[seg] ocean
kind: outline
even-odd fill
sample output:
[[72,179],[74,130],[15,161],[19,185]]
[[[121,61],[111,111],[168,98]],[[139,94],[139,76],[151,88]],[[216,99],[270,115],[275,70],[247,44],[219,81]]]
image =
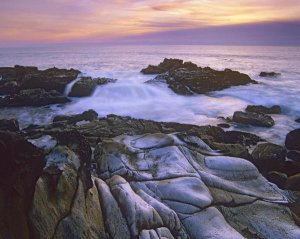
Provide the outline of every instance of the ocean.
[[[277,124],[271,128],[263,128],[233,124],[229,130],[239,130],[254,133],[271,142],[279,144],[283,144],[287,133],[296,128],[300,128],[300,124],[295,122],[295,119],[300,117],[300,47],[233,46],[175,45],[140,45],[136,46],[128,45],[123,46],[91,45],[10,48],[0,48],[0,66],[12,66],[16,65],[37,66],[41,69],[53,67],[64,68],[75,68],[81,71],[83,75],[95,77],[106,77],[118,79],[117,83],[113,83],[98,87],[92,96],[84,98],[73,98],[71,103],[61,106],[57,105],[37,108],[30,108],[26,107],[10,109],[6,108],[0,110],[0,118],[18,118],[22,128],[32,124],[48,124],[56,114],[71,114],[80,113],[88,109],[95,109],[101,118],[109,114],[114,114],[158,121],[168,121],[201,125],[216,125],[223,121],[217,117],[231,117],[236,110],[244,110],[247,105],[252,104],[271,106],[276,104],[282,106],[283,114],[272,116]],[[222,70],[228,68],[248,74],[260,84],[235,87],[203,95],[191,96],[181,96],[174,93],[163,83],[152,85],[143,83],[156,76],[142,75],[139,71],[150,64],[158,64],[165,58],[179,58],[185,61],[191,61],[203,67],[208,66],[215,69]],[[261,71],[273,71],[281,73],[280,77],[270,78],[262,78],[258,76]]]

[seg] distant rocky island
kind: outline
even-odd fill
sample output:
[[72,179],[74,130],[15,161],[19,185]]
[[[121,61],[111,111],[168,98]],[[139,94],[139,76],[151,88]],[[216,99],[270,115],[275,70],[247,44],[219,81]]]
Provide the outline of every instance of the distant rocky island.
[[[101,117],[92,109],[75,115],[57,115],[49,125],[31,125],[25,128],[19,128],[18,119],[0,119],[0,238],[40,238],[44,239],[65,238],[141,239],[156,238],[181,239],[218,238],[300,238],[300,128],[287,133],[285,145],[273,144],[254,134],[226,129],[233,124],[272,128],[276,123],[271,115],[281,113],[281,107],[277,105],[270,107],[259,105],[250,105],[243,111],[238,111],[217,126],[201,126],[171,122],[163,122],[112,115]],[[16,66],[12,67],[0,67],[0,109],[14,107],[38,107],[53,104],[67,104],[75,97],[87,97],[100,85],[116,83],[116,79],[83,77],[78,70],[53,68],[42,71],[35,67]],[[165,84],[176,93],[188,97],[195,94],[204,94],[234,86],[259,83],[245,74],[228,69],[219,71],[206,67],[202,68],[193,63],[177,59],[166,59],[157,66],[150,65],[140,71],[144,74],[154,74],[153,79],[144,84]],[[276,72],[262,72],[260,77],[277,77]]]

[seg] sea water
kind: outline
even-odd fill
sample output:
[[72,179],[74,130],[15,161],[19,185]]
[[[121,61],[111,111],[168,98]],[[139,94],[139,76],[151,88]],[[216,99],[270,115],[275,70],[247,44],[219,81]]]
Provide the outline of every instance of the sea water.
[[[118,79],[117,82],[98,87],[91,96],[83,98],[72,98],[72,102],[63,106],[51,106],[36,108],[25,107],[12,109],[5,108],[0,110],[0,118],[18,118],[22,128],[30,124],[48,124],[56,114],[76,114],[88,109],[94,109],[102,117],[110,114],[162,121],[169,121],[202,125],[216,125],[224,121],[217,117],[231,117],[236,110],[244,110],[247,105],[252,104],[271,106],[276,104],[282,107],[283,113],[279,115],[272,115],[276,123],[273,128],[263,128],[233,124],[229,130],[235,129],[254,133],[274,143],[283,144],[286,134],[291,130],[300,127],[294,120],[300,117],[300,47],[233,46],[202,46],[194,45],[190,46],[180,45],[140,45],[136,46],[82,45],[64,46],[55,46],[12,48],[0,48],[0,66],[12,66],[16,65],[37,66],[41,69],[52,67],[79,69],[83,75],[95,77],[106,77]],[[165,58],[179,58],[187,61],[191,61],[203,67],[208,66],[218,70],[228,68],[248,74],[253,79],[260,83],[234,87],[204,95],[186,96],[177,95],[163,83],[151,84],[143,83],[156,75],[142,75],[140,70],[150,64],[157,64]],[[272,71],[282,73],[279,77],[267,78],[259,77],[260,71]],[[70,90],[72,83],[66,88],[66,92]]]

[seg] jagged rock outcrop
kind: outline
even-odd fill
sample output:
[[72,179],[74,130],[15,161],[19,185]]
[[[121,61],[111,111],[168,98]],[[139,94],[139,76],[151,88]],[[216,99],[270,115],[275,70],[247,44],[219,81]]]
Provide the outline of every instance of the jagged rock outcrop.
[[111,83],[115,83],[116,81],[115,79],[105,78],[97,78],[93,79],[90,77],[81,77],[81,79],[74,84],[68,96],[73,97],[83,97],[91,95],[94,91],[96,87],[96,86]]
[[270,127],[274,126],[275,122],[271,116],[263,114],[257,113],[248,112],[236,111],[233,116],[232,120],[237,123],[243,124],[256,126],[263,127]]
[[241,73],[237,71],[233,71],[229,69],[225,69],[224,71],[219,71],[212,69],[209,67],[202,68],[193,63],[189,62],[184,62],[178,59],[163,59],[165,60],[156,67],[151,65],[141,71],[142,73],[147,74],[161,74],[152,80],[148,81],[148,83],[162,82],[162,81],[167,83],[169,88],[173,90],[176,93],[183,95],[203,94],[208,92],[220,90],[233,86],[244,85],[257,82],[251,79],[248,75]]
[[0,99],[0,107],[10,107],[31,106],[43,106],[53,104],[61,104],[66,103],[71,101],[68,99],[63,95],[57,91],[55,90],[47,91],[43,89],[25,89],[27,90],[22,90],[18,93],[13,94]]
[[75,124],[82,121],[93,121],[97,119],[98,117],[98,113],[93,110],[89,109],[91,110],[84,111],[83,113],[74,115],[58,115],[54,117],[53,122],[53,123],[60,122],[65,122],[68,124]]
[[67,84],[76,79],[80,71],[73,69],[68,70],[66,69],[52,68],[44,70],[40,70],[36,67],[30,67],[20,66],[16,65],[15,67],[0,67],[0,76],[2,79],[0,82],[0,94],[8,94],[15,93],[22,89],[33,89],[40,88],[48,91],[55,90],[63,94],[65,88]]
[[281,114],[281,107],[277,105],[271,106],[273,107],[268,107],[260,105],[249,105],[246,107],[246,111],[249,112],[257,113],[262,114]]

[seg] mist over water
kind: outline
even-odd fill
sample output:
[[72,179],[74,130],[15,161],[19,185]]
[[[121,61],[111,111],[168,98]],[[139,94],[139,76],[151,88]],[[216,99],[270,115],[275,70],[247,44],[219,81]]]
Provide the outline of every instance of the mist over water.
[[[276,120],[276,125],[270,129],[236,125],[231,128],[255,133],[272,142],[282,144],[287,132],[300,126],[293,120],[300,116],[300,47],[267,47],[203,46],[98,46],[80,46],[32,48],[14,48],[0,49],[0,66],[12,66],[16,64],[25,65],[33,65],[43,69],[55,66],[62,68],[75,68],[80,70],[85,76],[117,78],[117,82],[97,87],[92,96],[83,98],[72,98],[72,102],[63,106],[42,107],[38,109],[30,108],[0,109],[0,118],[18,117],[23,128],[31,123],[40,124],[45,124],[51,121],[55,114],[71,114],[78,113],[91,108],[98,112],[100,118],[110,114],[162,121],[171,121],[183,123],[190,123],[200,125],[215,125],[222,122],[217,116],[231,117],[235,111],[244,109],[248,104],[258,104],[269,106],[276,104],[281,105],[284,114],[271,116]],[[181,96],[174,93],[164,83],[152,84],[144,84],[144,82],[155,77],[139,74],[140,70],[150,64],[159,64],[165,57],[180,58],[186,61],[192,61],[201,66],[209,66],[213,68],[222,70],[228,68],[249,74],[251,78],[260,82],[260,84],[234,87],[225,90],[197,96]],[[261,71],[274,71],[282,74],[276,78],[262,78],[258,76]],[[66,90],[70,91],[71,83]]]

